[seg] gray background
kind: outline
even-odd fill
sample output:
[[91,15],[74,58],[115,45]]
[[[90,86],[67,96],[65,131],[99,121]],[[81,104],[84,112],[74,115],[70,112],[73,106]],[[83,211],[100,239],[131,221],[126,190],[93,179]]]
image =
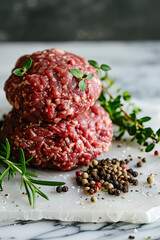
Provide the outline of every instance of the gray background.
[[160,39],[160,0],[0,0],[0,41],[57,41],[80,40],[156,40]]

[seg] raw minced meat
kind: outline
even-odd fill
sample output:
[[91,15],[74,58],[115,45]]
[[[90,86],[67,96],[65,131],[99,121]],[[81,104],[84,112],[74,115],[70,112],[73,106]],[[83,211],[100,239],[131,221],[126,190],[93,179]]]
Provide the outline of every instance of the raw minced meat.
[[[51,50],[46,50],[23,56],[18,60],[14,69],[23,67],[23,65],[27,58],[32,57],[32,67],[22,76],[17,76],[12,73],[11,75],[5,84],[5,88],[6,96],[8,100],[24,119],[32,122],[45,121],[58,123],[61,119],[65,118],[69,119],[75,117],[89,109],[99,97],[101,90],[101,82],[98,77],[96,70],[83,58],[73,54],[56,49],[49,49]],[[80,91],[78,84],[80,80],[73,76],[69,70],[74,68],[79,69],[85,74],[94,74],[93,78],[89,80],[85,80],[87,83],[87,87],[85,91]]]
[[108,151],[111,145],[113,127],[108,113],[97,103],[87,111],[73,119],[67,120],[62,120],[57,123],[51,123],[43,122],[35,123],[27,122],[20,117],[19,113],[13,110],[9,113],[3,124],[1,132],[1,139],[4,140],[8,138],[12,148],[12,154],[18,158],[19,156],[19,149],[22,147],[27,158],[33,157],[30,164],[37,167],[70,170],[75,168],[83,164],[88,164],[90,160],[103,153]]

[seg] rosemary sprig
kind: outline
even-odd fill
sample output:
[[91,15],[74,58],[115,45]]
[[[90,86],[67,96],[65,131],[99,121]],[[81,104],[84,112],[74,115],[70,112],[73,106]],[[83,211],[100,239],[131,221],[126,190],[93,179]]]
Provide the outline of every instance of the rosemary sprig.
[[[72,74],[73,75],[77,78],[79,79],[84,79],[89,80],[93,78],[93,74],[84,74],[81,70],[77,69],[70,69],[70,71]],[[83,80],[81,80],[79,83],[79,87],[81,91],[85,91],[87,86],[87,83]]]
[[[103,86],[101,94],[99,98],[99,103],[103,106],[105,110],[109,112],[111,118],[113,123],[119,126],[119,134],[118,138],[120,138],[125,134],[123,133],[128,132],[131,137],[132,135],[132,140],[136,140],[140,145],[145,144],[148,139],[152,140],[151,141],[151,142],[145,149],[146,152],[149,152],[154,149],[156,143],[160,142],[160,129],[158,129],[155,133],[152,128],[144,126],[144,123],[149,121],[152,119],[148,116],[147,116],[140,118],[137,117],[137,113],[141,111],[141,109],[136,107],[135,106],[134,104],[130,102],[131,96],[129,93],[116,88],[113,80],[108,78],[108,72],[111,68],[107,65],[104,64],[100,65],[95,61],[93,60],[89,60],[90,65],[94,66],[96,68],[98,75],[102,82]],[[117,95],[118,96],[113,96],[110,90],[109,90],[111,86]],[[129,112],[126,111],[126,109],[129,109]]]
[[28,70],[31,66],[32,64],[32,60],[30,56],[24,63],[22,68],[18,68],[13,71],[13,74],[17,76],[23,76]]
[[34,179],[34,178],[38,178],[38,175],[35,174],[26,170],[26,165],[32,158],[25,160],[25,156],[23,151],[24,150],[20,149],[20,155],[21,163],[16,163],[11,161],[10,158],[10,145],[8,140],[7,138],[5,144],[0,144],[0,166],[5,168],[5,170],[1,173],[0,174],[0,189],[3,190],[2,185],[2,181],[6,175],[8,175],[8,179],[9,181],[11,177],[13,178],[17,173],[21,175],[21,185],[20,189],[22,190],[23,187],[25,187],[29,202],[30,205],[33,205],[33,209],[35,207],[36,197],[36,193],[40,195],[44,198],[48,200],[49,200],[48,196],[38,189],[34,184],[38,185],[55,186],[63,185],[66,183],[64,182],[46,181]]

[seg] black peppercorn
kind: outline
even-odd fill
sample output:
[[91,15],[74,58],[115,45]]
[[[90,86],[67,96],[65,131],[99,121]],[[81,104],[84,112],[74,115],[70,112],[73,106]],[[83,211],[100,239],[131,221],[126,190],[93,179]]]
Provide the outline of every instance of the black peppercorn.
[[59,193],[63,192],[62,191],[62,186],[57,186],[56,191]]
[[67,186],[63,186],[62,189],[63,192],[68,192],[69,188]]

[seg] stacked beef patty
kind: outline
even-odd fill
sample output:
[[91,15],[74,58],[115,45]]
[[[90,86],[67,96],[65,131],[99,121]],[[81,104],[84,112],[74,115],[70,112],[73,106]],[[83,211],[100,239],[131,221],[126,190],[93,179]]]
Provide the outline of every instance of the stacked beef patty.
[[[8,138],[11,145],[13,155],[19,159],[19,149],[22,147],[27,158],[33,157],[29,164],[39,167],[67,170],[75,168],[83,164],[88,164],[90,160],[109,150],[111,144],[112,134],[112,123],[107,112],[96,102],[101,92],[101,83],[95,70],[85,59],[62,50],[55,49],[51,49],[23,56],[17,62],[15,68],[21,68],[26,60],[31,56],[32,62],[32,67],[22,76],[17,76],[12,73],[5,85],[5,90],[8,101],[12,104],[13,110],[9,113],[4,122],[1,131],[1,140]],[[81,91],[78,84],[81,79],[77,78],[70,73],[69,69],[79,69],[85,74],[93,74],[93,78],[89,80],[85,80],[87,84],[86,91]]]

